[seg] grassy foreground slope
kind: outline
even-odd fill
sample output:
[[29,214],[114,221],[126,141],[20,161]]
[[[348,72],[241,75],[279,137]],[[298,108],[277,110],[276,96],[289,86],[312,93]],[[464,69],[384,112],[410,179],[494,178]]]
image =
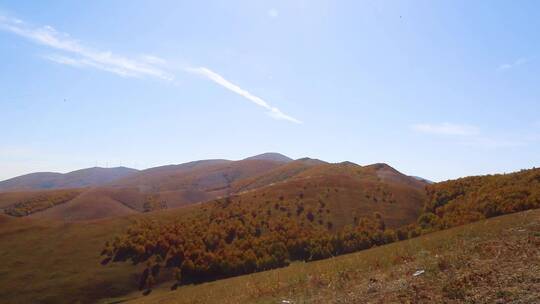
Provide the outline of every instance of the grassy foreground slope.
[[99,255],[104,243],[114,235],[124,231],[136,218],[159,216],[160,220],[166,221],[171,217],[175,217],[186,211],[190,211],[190,207],[164,212],[157,212],[150,214],[139,214],[127,217],[75,223],[11,217],[0,213],[0,303],[92,303],[102,298],[126,294],[137,289],[135,276],[140,272],[140,268],[125,264],[118,264],[105,267],[100,264],[102,259]]
[[131,268],[127,265],[114,265],[114,267],[101,267],[96,252],[100,250],[105,239],[109,237],[112,231],[122,231],[124,226],[128,224],[128,220],[118,219],[114,221],[83,224],[63,224],[58,222],[40,221],[23,218],[6,218],[0,222],[0,303],[74,303],[78,301],[85,303],[97,300],[101,296],[113,294],[122,294],[133,290],[131,277],[136,270]]
[[[536,209],[489,219],[429,234],[416,238],[330,259],[307,263],[296,263],[284,268],[197,285],[183,286],[174,291],[169,290],[170,284],[165,284],[146,297],[137,292],[122,298],[102,300],[102,304],[117,301],[127,301],[131,303],[288,303],[339,303],[540,303],[540,210]],[[417,270],[425,270],[421,275],[412,276]]]

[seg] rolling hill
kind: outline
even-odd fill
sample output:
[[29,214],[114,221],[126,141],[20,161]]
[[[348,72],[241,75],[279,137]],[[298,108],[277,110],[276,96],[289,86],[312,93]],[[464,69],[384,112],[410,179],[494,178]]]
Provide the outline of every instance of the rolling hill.
[[0,182],[0,192],[15,191],[28,191],[54,189],[93,187],[100,186],[125,177],[135,173],[137,170],[125,167],[107,168],[94,167],[70,172],[65,174],[49,172],[41,172],[28,174],[16,177],[6,180]]
[[[38,216],[46,218],[56,219],[72,217],[75,209],[80,216],[76,219],[91,219],[124,215],[134,212],[141,212],[164,208],[176,208],[199,202],[207,201],[220,196],[230,195],[233,191],[231,185],[236,181],[262,174],[285,163],[279,161],[260,159],[246,159],[238,161],[218,160],[205,160],[176,165],[153,168],[141,171],[135,174],[111,183],[106,186],[89,189],[86,194],[82,195],[66,204],[63,209],[51,210]],[[149,206],[152,200],[160,203],[154,206]],[[98,212],[92,211],[97,205],[102,210]],[[109,205],[117,205],[109,208],[110,212],[105,211]]]
[[[76,171],[65,174],[53,174],[54,180],[49,179],[46,186],[50,188],[63,188],[72,185],[91,186],[60,206],[49,204],[50,210],[36,209],[32,213],[31,217],[71,221],[123,216],[139,212],[154,210],[157,205],[148,203],[157,200],[159,207],[174,208],[205,201],[221,196],[230,194],[233,190],[231,185],[236,181],[265,173],[290,161],[288,157],[275,153],[266,153],[238,161],[220,160],[208,160],[196,161],[178,165],[171,165],[152,168],[140,171],[120,170],[113,169],[93,168]],[[53,196],[55,192],[21,191],[14,193],[0,193],[0,209],[19,203],[38,198],[48,195]],[[6,188],[32,190],[44,186],[44,179],[38,178],[44,174],[38,173],[12,179],[4,182]]]
[[[186,178],[189,182],[205,176],[196,172],[202,167],[209,172],[240,172],[230,186],[231,195],[179,208],[144,213],[125,204],[139,198],[135,192],[116,192],[125,186],[113,185],[72,191],[82,191],[74,199],[25,217],[0,216],[0,298],[5,302],[74,303],[113,302],[131,300],[140,302],[189,303],[196,301],[207,303],[273,303],[286,299],[295,302],[352,303],[372,298],[373,302],[459,302],[479,294],[485,297],[484,303],[498,300],[527,299],[532,302],[537,299],[535,280],[538,242],[538,210],[527,211],[446,230],[457,223],[452,219],[461,217],[475,222],[486,217],[538,207],[539,170],[527,170],[513,174],[466,178],[430,185],[404,175],[386,164],[361,166],[348,162],[331,164],[309,158],[268,166],[265,160],[250,160],[234,162],[213,161],[186,165],[196,178]],[[154,248],[165,249],[176,241],[182,241],[194,262],[183,275],[186,281],[175,291],[169,291],[175,282],[173,270],[165,267],[153,279],[154,292],[145,297],[138,290],[146,265],[170,259],[178,248],[173,246],[159,259]],[[70,189],[0,194],[0,203],[17,198],[31,199],[35,193],[60,195]],[[189,286],[189,279],[200,274],[202,281],[249,273],[261,265],[263,270],[285,266],[285,268]],[[206,264],[237,271],[221,276],[204,276],[219,268],[200,269]],[[262,169],[244,174],[240,168],[253,161]],[[109,251],[116,261],[102,266]],[[372,247],[377,247],[328,259],[323,258]],[[130,255],[135,258],[136,263],[120,263]],[[417,270],[426,270],[418,278],[411,275]],[[502,208],[491,208],[488,199]],[[69,213],[75,221],[63,221]],[[158,178],[157,185],[168,185]],[[128,250],[116,257],[119,249]],[[500,286],[488,282],[506,282]],[[481,213],[484,217],[466,216]],[[143,258],[137,257],[142,247]],[[288,254],[283,248],[293,249]],[[413,239],[394,242],[409,237]]]
[[[424,188],[425,184],[403,174],[387,165],[360,166],[350,162],[334,164],[325,163],[317,160],[306,159],[295,161],[271,171],[267,174],[248,180],[247,190],[244,190],[233,196],[233,200],[246,201],[251,208],[263,209],[276,203],[287,209],[295,209],[297,204],[301,204],[304,209],[312,209],[317,212],[316,220],[331,221],[338,229],[353,223],[355,217],[371,216],[375,213],[380,213],[386,224],[393,228],[410,223],[417,218],[425,200]],[[252,190],[249,187],[256,183]]]
[[293,161],[292,161],[262,174],[232,182],[233,193],[241,192],[258,188],[276,183],[281,182],[293,177],[310,168],[317,165],[325,164],[325,162],[314,159],[305,158]]
[[315,260],[380,245],[407,237],[406,226],[416,221],[426,200],[423,183],[400,173],[386,164],[363,167],[349,162],[334,164],[325,163],[312,165],[284,180],[216,199],[196,206],[171,223],[160,221],[142,221],[130,228],[129,232],[110,243],[104,249],[104,263],[126,261],[136,264],[143,263],[147,266],[139,278],[140,289],[151,287],[160,277],[161,272],[170,278],[171,272],[181,273],[182,283],[210,280],[284,266],[295,260]]
[[[143,296],[138,289],[136,278],[141,269],[126,263],[115,263],[105,267],[100,265],[101,258],[99,254],[105,242],[115,235],[123,232],[136,219],[149,217],[169,221],[196,206],[179,209],[105,220],[67,224],[59,222],[0,216],[0,298],[7,303],[132,303],[249,303],[280,303],[283,299],[297,303],[352,303],[369,299],[374,303],[414,301],[415,295],[423,298],[416,303],[432,303],[437,302],[460,303],[459,297],[471,298],[477,295],[485,298],[477,303],[493,303],[500,297],[507,302],[523,297],[525,303],[534,303],[539,300],[537,274],[538,256],[532,255],[527,259],[515,254],[516,248],[528,249],[529,255],[540,246],[540,210],[532,210],[490,219],[334,258],[306,263],[292,263],[288,267],[200,284],[182,286],[172,292],[170,288],[174,281],[159,282],[151,295]],[[423,269],[427,273],[415,278],[413,273]],[[459,283],[469,278],[476,278],[472,284]],[[499,281],[506,284],[481,285]],[[501,259],[493,259],[499,251]]]
[[93,190],[87,190],[67,202],[30,215],[31,218],[39,218],[60,220],[67,221],[78,221],[118,217],[133,214],[138,212],[119,202],[108,196],[104,195],[97,191]]
[[540,210],[530,210],[523,212],[494,218],[350,254],[324,260],[306,263],[295,263],[283,268],[196,285],[184,285],[171,292],[171,282],[162,284],[149,295],[144,296],[138,291],[121,297],[106,299],[103,303],[113,302],[178,304],[197,303],[252,303],[256,304],[275,303],[474,303],[540,303],[540,283],[537,276],[540,271],[540,258],[537,253],[540,243]]
[[226,194],[231,184],[236,181],[245,178],[261,174],[284,164],[284,162],[280,161],[261,159],[246,159],[237,161],[217,160],[208,160],[192,162],[180,165],[160,167],[144,170],[135,175],[116,181],[110,184],[115,187],[136,187],[143,192],[179,191],[180,190],[195,190],[212,194],[217,196]]
[[50,208],[57,207],[63,204],[67,203],[76,198],[82,193],[84,192],[84,189],[76,188],[70,188],[68,189],[48,190],[38,191],[16,192],[0,192],[0,209],[7,215],[19,217],[26,216],[46,210]]
[[[301,159],[292,161],[287,157],[274,153],[251,157],[240,161],[216,160],[205,160],[176,165],[162,166],[141,171],[99,187],[88,188],[75,198],[59,206],[53,206],[48,210],[34,213],[31,217],[71,221],[123,216],[134,213],[166,208],[170,209],[227,196],[236,195],[243,197],[268,192],[280,193],[287,198],[297,196],[299,188],[306,188],[304,200],[311,206],[325,197],[331,197],[329,204],[341,213],[358,212],[360,216],[377,212],[384,213],[390,226],[395,226],[415,219],[422,204],[424,183],[400,173],[389,166],[384,164],[362,167],[352,163],[331,164],[315,159]],[[252,200],[254,205],[261,204],[260,200]],[[398,206],[400,212],[389,212]],[[338,217],[336,224],[343,222]]]
[[109,243],[104,249],[105,263],[126,261],[135,264],[145,263],[146,267],[139,278],[139,288],[151,291],[161,273],[172,279],[171,273],[175,273],[177,285],[223,278],[286,266],[292,261],[309,261],[327,258],[394,242],[485,218],[540,207],[538,169],[527,170],[507,175],[475,177],[429,185],[400,173],[386,164],[377,164],[363,167],[349,162],[336,164],[322,164],[311,167],[283,181],[233,195],[200,205],[201,209],[196,213],[188,214],[172,223],[144,221],[132,227],[129,232]]

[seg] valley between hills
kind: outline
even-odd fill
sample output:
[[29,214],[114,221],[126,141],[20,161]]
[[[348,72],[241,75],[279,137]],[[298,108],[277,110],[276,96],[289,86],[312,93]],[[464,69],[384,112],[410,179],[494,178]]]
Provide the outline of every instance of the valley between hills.
[[529,169],[513,173],[469,177],[437,183],[406,175],[386,164],[359,165],[349,162],[333,163],[307,158],[294,160],[277,153],[266,153],[237,161],[215,159],[138,170],[126,168],[90,168],[67,173],[35,173],[0,182],[0,298],[7,303],[113,303],[129,301],[145,303],[300,303],[532,303],[540,301],[538,273],[540,262],[540,169]]

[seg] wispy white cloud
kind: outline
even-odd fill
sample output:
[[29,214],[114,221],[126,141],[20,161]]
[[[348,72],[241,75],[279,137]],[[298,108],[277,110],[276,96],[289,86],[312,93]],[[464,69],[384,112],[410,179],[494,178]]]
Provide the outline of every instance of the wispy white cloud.
[[[135,77],[140,78],[145,77],[158,79],[172,83],[176,83],[173,71],[178,69],[171,66],[163,59],[153,55],[143,55],[136,57],[127,57],[114,54],[110,51],[97,50],[84,45],[67,34],[59,32],[50,26],[43,26],[39,27],[33,26],[21,20],[0,14],[0,30],[4,30],[25,38],[36,43],[56,50],[61,53],[41,56],[47,60],[60,64],[81,68],[92,68],[112,73],[124,77]],[[271,118],[298,123],[302,122],[297,119],[287,115],[277,108],[272,106],[260,97],[254,95],[225,79],[220,75],[205,67],[183,69],[188,72],[200,75],[240,95],[261,107],[267,109]],[[278,11],[274,9],[268,14],[277,16]]]
[[55,54],[47,55],[42,57],[48,60],[59,64],[68,65],[73,67],[82,68],[88,67],[89,68],[93,68],[109,72],[125,77],[134,77],[138,76],[123,69],[116,67],[108,65],[101,64],[97,62],[83,58],[76,58]]
[[498,69],[499,71],[503,71],[511,69],[522,65],[527,63],[532,59],[523,57],[521,58],[520,58],[511,63],[506,63],[499,65]]
[[245,98],[259,106],[269,111],[269,115],[275,119],[284,120],[300,124],[303,123],[299,120],[283,113],[282,111],[277,108],[272,106],[261,98],[252,94],[246,90],[231,82],[226,79],[222,76],[211,70],[205,67],[199,67],[195,68],[187,68],[186,71],[202,76],[233,92]]
[[163,59],[159,57],[152,55],[143,55],[139,57],[141,58],[141,60],[149,64],[158,65],[164,65],[168,63]]
[[57,63],[80,67],[91,67],[114,73],[121,76],[128,77],[150,77],[168,81],[173,81],[173,75],[156,66],[157,57],[152,57],[151,61],[147,59],[139,60],[117,55],[109,51],[102,51],[93,49],[83,45],[78,41],[72,38],[67,34],[59,32],[50,26],[35,27],[26,23],[21,20],[0,15],[0,28],[30,40],[37,43],[65,53],[61,55],[53,55],[44,57]]
[[466,136],[475,135],[479,133],[479,128],[475,126],[463,124],[444,123],[434,124],[423,123],[421,124],[415,124],[410,127],[417,132],[424,133],[444,135],[451,135]]

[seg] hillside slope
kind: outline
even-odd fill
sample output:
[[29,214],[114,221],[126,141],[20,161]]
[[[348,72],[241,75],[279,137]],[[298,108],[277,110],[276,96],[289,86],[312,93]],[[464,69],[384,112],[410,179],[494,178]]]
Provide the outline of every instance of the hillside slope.
[[529,209],[540,208],[540,169],[535,168],[512,173],[467,177],[429,185],[426,189],[428,197],[420,223],[424,229],[443,229],[476,221],[482,219]]
[[137,219],[158,217],[163,221],[168,221],[170,217],[181,216],[182,212],[190,211],[190,207],[162,212],[140,214],[93,221],[83,221],[70,223],[25,217],[21,218],[10,217],[0,214],[0,303],[94,303],[101,298],[122,295],[137,290],[136,277],[141,269],[127,264],[112,265],[105,267],[100,264],[102,258],[99,254],[105,242],[115,235],[121,233]]
[[[174,229],[180,228],[180,236],[188,237],[190,247],[202,240],[208,246],[219,245],[219,237],[226,236],[225,248],[246,248],[227,252],[230,267],[249,254],[249,246],[260,244],[274,254],[280,250],[277,244],[292,231],[300,232],[299,238],[307,249],[326,257],[324,246],[343,241],[375,242],[375,246],[387,243],[386,237],[397,237],[381,227],[381,220],[389,227],[399,226],[403,218],[414,218],[409,205],[424,186],[401,179],[400,173],[383,165],[361,167],[351,163],[313,165],[284,181],[245,191],[232,196],[182,208],[90,221],[69,222],[42,220],[37,215],[19,218],[0,216],[0,298],[7,302],[35,302],[44,303],[73,302],[90,303],[106,298],[105,302],[133,299],[151,303],[162,301],[166,303],[275,303],[285,299],[298,303],[415,302],[419,303],[475,301],[481,303],[512,300],[533,303],[538,300],[538,274],[540,240],[540,210],[534,210],[493,218],[477,223],[428,234],[412,239],[316,262],[298,262],[281,269],[196,285],[179,286],[180,293],[170,291],[172,274],[165,271],[163,276],[156,276],[154,284],[163,284],[147,297],[141,297],[138,283],[146,264],[114,263],[101,267],[104,257],[99,255],[106,241],[122,240],[128,231],[139,245],[146,239],[161,246],[163,236],[174,241]],[[504,178],[504,182],[488,177],[488,183],[454,181],[459,187],[445,185],[430,193],[430,198],[442,198],[437,193],[455,193],[447,189],[466,190],[465,200],[454,201],[454,205],[477,206],[480,188],[489,196],[492,191],[484,185],[507,186],[494,196],[511,199],[516,197],[535,202],[537,171],[527,170]],[[258,226],[240,225],[242,221],[281,232],[281,236],[260,242],[254,239],[234,241],[237,235],[256,232],[247,230]],[[146,223],[168,229],[169,234],[146,228],[142,239],[132,227]],[[357,229],[327,237],[350,223]],[[420,232],[429,232],[430,228],[420,217]],[[500,203],[504,207],[525,206],[517,200],[510,204]],[[212,260],[218,255],[202,255],[196,249],[193,253]],[[375,210],[381,211],[375,222],[362,216],[372,218]],[[427,271],[416,278],[411,274],[420,269]],[[70,207],[69,202],[54,208]],[[87,189],[82,195],[92,195]],[[308,228],[302,234],[301,226]],[[356,224],[354,217],[361,217]],[[500,209],[511,212],[516,209]],[[339,246],[351,246],[346,242]],[[272,259],[261,262],[273,263]]]
[[[232,185],[235,181],[263,174],[288,162],[289,158],[278,154],[263,154],[249,159],[237,161],[219,160],[205,160],[176,165],[172,165],[152,168],[127,175],[123,178],[116,178],[112,181],[110,176],[99,182],[99,174],[88,175],[88,170],[76,171],[62,176],[63,180],[72,182],[81,181],[81,176],[87,176],[86,182],[100,183],[101,186],[87,189],[81,194],[61,206],[50,205],[51,209],[34,213],[32,217],[48,219],[74,221],[123,216],[138,212],[151,211],[163,208],[176,208],[198,202],[207,201],[216,197],[230,194],[233,190]],[[18,192],[17,197],[34,196],[34,192]],[[68,185],[66,181],[61,184],[58,180],[55,186]],[[6,193],[4,197],[15,197]],[[0,192],[0,204],[2,204],[2,196]],[[269,160],[268,158],[281,160]]]
[[143,221],[128,228],[127,232],[108,243],[103,250],[104,262],[125,262],[147,265],[140,278],[140,288],[151,288],[155,281],[169,277],[173,271],[181,284],[211,280],[285,266],[291,261],[320,259],[364,249],[406,238],[407,232],[402,227],[415,223],[425,200],[422,184],[392,169],[394,176],[383,179],[378,175],[384,168],[363,167],[352,163],[316,165],[284,181],[201,204],[191,209],[198,212],[186,213],[171,223],[160,221]]
[[75,221],[99,219],[104,218],[125,216],[131,214],[138,213],[137,211],[132,209],[118,201],[110,197],[101,195],[101,193],[93,190],[89,190],[82,193],[68,202],[30,215],[31,218],[39,218],[69,221]]
[[[537,277],[540,272],[540,210],[536,209],[490,219],[426,235],[420,237],[325,260],[307,263],[296,263],[284,268],[197,285],[186,285],[171,292],[169,283],[157,288],[148,296],[142,296],[139,291],[123,297],[106,300],[102,302],[125,301],[129,303],[209,303],[422,303],[540,303],[540,282]],[[423,271],[419,276],[413,276],[418,270]]]
[[[416,303],[432,303],[436,302],[459,303],[476,295],[478,303],[494,303],[499,297],[506,302],[522,299],[521,303],[534,303],[540,299],[537,277],[530,277],[539,273],[540,210],[532,210],[494,218],[359,252],[330,259],[306,263],[294,263],[284,268],[201,284],[181,286],[175,291],[169,290],[173,282],[164,282],[148,296],[142,296],[135,278],[140,269],[127,264],[115,264],[105,267],[101,266],[99,253],[105,241],[131,224],[134,219],[124,218],[67,224],[24,218],[9,218],[0,214],[0,274],[0,298],[7,303],[113,303],[130,300],[136,303],[276,303],[286,299],[298,303],[381,303],[414,301],[416,294],[420,299]],[[169,220],[194,207],[134,216],[154,217]],[[418,269],[425,269],[426,273],[418,277],[411,276]],[[471,284],[462,283],[472,278]],[[500,251],[499,258],[494,259]]]
[[[320,185],[328,183],[328,187],[343,188],[343,192],[338,195],[333,195],[333,201],[342,201],[341,206],[334,206],[343,214],[356,210],[353,205],[364,206],[364,211],[359,211],[361,215],[376,212],[385,212],[393,208],[387,204],[398,201],[417,202],[421,197],[422,189],[426,184],[404,175],[387,165],[381,164],[363,167],[351,163],[329,164],[319,160],[305,158],[294,161],[283,155],[276,153],[267,153],[236,161],[218,159],[196,161],[182,164],[157,167],[131,173],[126,167],[117,172],[112,169],[94,168],[76,171],[66,174],[55,174],[55,181],[46,187],[66,187],[70,185],[101,185],[88,188],[65,204],[42,204],[40,208],[32,209],[33,217],[68,221],[93,219],[122,216],[134,213],[175,208],[223,197],[269,187],[290,197],[298,194],[294,187],[308,187],[311,181],[319,185],[306,192],[306,201],[311,202],[330,196],[329,189],[322,189]],[[394,217],[388,216],[390,226],[402,224],[413,219],[418,209],[418,204],[407,204]],[[37,192],[23,191],[16,194],[0,194],[0,207],[16,204],[28,197],[37,196]],[[7,186],[45,187],[36,180],[34,184],[28,181],[41,174],[37,174],[8,181]],[[405,220],[402,216],[403,212],[409,214]],[[361,175],[353,170],[362,170]],[[352,204],[352,200],[357,200],[357,204]],[[338,225],[343,221],[337,220]]]
[[178,165],[159,167],[144,170],[135,175],[114,182],[111,186],[120,187],[136,187],[143,192],[154,192],[188,190],[195,190],[210,193],[216,195],[223,195],[227,193],[231,184],[238,180],[262,174],[280,166],[287,162],[264,159],[259,159],[256,157],[238,161],[218,160],[208,160],[192,162]]
[[287,163],[262,174],[236,181],[232,185],[232,192],[235,193],[258,188],[285,181],[316,165],[326,164],[326,162],[314,159],[305,158],[303,159],[295,160]]
[[40,191],[12,192],[0,192],[0,211],[8,215],[17,217],[26,216],[45,210],[65,204],[77,197],[86,190],[85,189],[73,188],[69,188],[67,189],[46,190]]
[[[105,261],[143,263],[148,266],[141,275],[140,288],[150,292],[161,273],[175,273],[178,285],[239,275],[286,266],[292,261],[309,261],[327,258],[394,242],[450,227],[446,224],[439,225],[437,215],[428,212],[431,200],[427,200],[423,191],[425,183],[404,175],[383,163],[364,167],[348,162],[337,164],[323,164],[314,166],[284,181],[241,193],[201,205],[203,211],[192,218],[178,218],[175,223],[143,222],[130,228],[126,234],[117,238],[104,249]],[[454,212],[451,216],[468,222],[482,218],[466,215],[495,210],[500,210],[500,214],[538,207],[538,176],[536,168],[493,179],[489,177],[468,178],[466,184],[460,180],[449,182],[458,184],[456,195],[465,199],[452,202]],[[488,199],[494,193],[488,204],[484,203],[479,189],[484,189]],[[435,191],[436,207],[441,193],[447,197],[444,184],[440,193]],[[426,212],[419,217],[422,206]],[[447,212],[439,215],[445,217]]]
[[9,179],[4,181],[0,181],[0,192],[4,191],[27,191],[53,189],[78,188],[100,186],[125,177],[137,172],[137,170],[125,167],[107,168],[94,167],[70,172],[65,174],[48,172],[41,172],[24,175]]
[[[379,212],[388,227],[394,228],[414,222],[419,215],[425,199],[424,188],[425,184],[400,173],[396,170],[386,165],[381,168],[370,166],[363,167],[349,162],[334,164],[330,164],[314,160],[299,160],[278,168],[264,175],[249,181],[247,189],[255,183],[256,187],[249,191],[242,192],[234,196],[233,201],[241,201],[251,208],[259,210],[273,207],[278,203],[281,212],[285,214],[289,211],[295,211],[298,205],[307,211],[311,210],[315,213],[314,220],[326,223],[331,222],[334,228],[340,229],[347,225],[354,225],[354,218],[369,217]],[[387,168],[391,168],[391,173],[386,172]]]
[[104,242],[111,234],[120,232],[129,224],[128,220],[118,218],[110,222],[66,224],[57,222],[32,220],[28,218],[11,218],[6,222],[0,216],[0,255],[1,259],[0,268],[0,298],[2,303],[74,303],[78,301],[82,303],[91,303],[102,297],[113,294],[120,295],[135,290],[137,285],[132,283],[132,277],[138,271],[127,265],[118,265],[108,268],[100,266],[98,253]]
[[10,192],[0,192],[0,209],[3,209],[12,205],[18,202],[21,202],[29,200],[41,195],[46,195],[50,193],[54,193],[58,191],[64,191],[62,190],[44,190],[42,191],[32,191]]

